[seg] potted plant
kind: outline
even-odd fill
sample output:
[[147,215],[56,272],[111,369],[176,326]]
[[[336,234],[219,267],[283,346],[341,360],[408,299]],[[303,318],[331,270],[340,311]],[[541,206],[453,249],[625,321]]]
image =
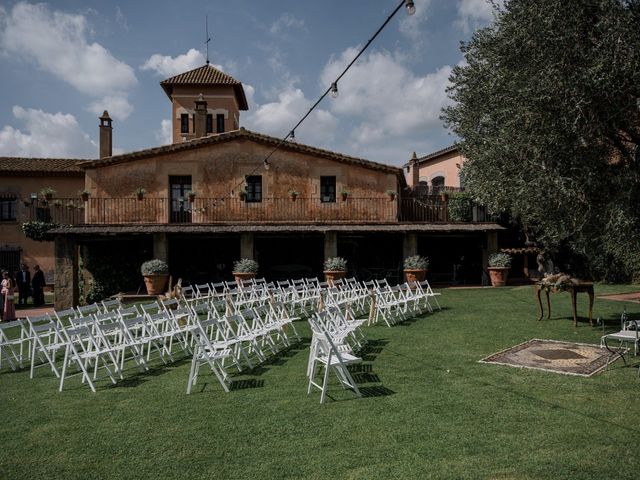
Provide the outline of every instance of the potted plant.
[[345,258],[339,257],[329,257],[324,263],[324,269],[325,281],[327,281],[329,285],[333,285],[334,281],[345,277],[347,272],[347,262]]
[[495,287],[505,286],[508,277],[508,273],[511,265],[511,256],[506,253],[494,253],[488,257],[488,269],[492,286]]
[[250,280],[256,277],[259,267],[258,261],[244,258],[234,262],[233,269],[233,274],[238,285],[243,285],[244,281]]
[[397,196],[397,192],[394,190],[392,190],[390,189],[386,191],[386,193],[389,197],[390,201],[394,201],[395,200]]
[[[344,186],[341,191],[341,196],[343,201],[346,201],[350,194],[350,193]],[[337,256],[336,258],[338,258]]]
[[51,200],[55,194],[56,192],[55,190],[50,187],[44,187],[39,192],[41,196],[45,198],[45,200]]
[[299,194],[299,192],[295,190],[292,189],[291,191],[290,189],[288,193],[291,199],[291,200],[295,202]]
[[74,209],[76,206],[74,202],[73,201],[69,201],[68,203],[67,201],[66,207],[69,209]]
[[245,201],[247,196],[247,194],[246,190],[243,189],[238,192],[238,195],[241,201]]
[[167,263],[162,260],[157,259],[153,259],[143,263],[141,266],[141,272],[144,278],[146,288],[149,295],[155,295],[164,293],[169,275],[169,269]]
[[84,203],[88,201],[90,196],[90,192],[87,190],[82,190],[78,192],[78,193]]
[[192,191],[188,191],[190,192],[187,192],[187,196],[190,203],[193,203],[195,200],[196,196],[196,192]]
[[135,193],[137,197],[138,200],[143,200],[143,199],[146,192],[145,188],[139,187],[135,190]]
[[52,204],[55,207],[61,207],[62,205],[62,201],[60,200],[54,200]]
[[418,255],[415,255],[405,258],[404,263],[404,271],[406,279],[408,283],[424,281],[425,279],[429,263],[429,259],[426,257]]

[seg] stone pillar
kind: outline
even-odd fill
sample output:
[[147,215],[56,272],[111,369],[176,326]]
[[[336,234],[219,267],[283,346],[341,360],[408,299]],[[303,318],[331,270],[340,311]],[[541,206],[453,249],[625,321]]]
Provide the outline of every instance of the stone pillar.
[[55,261],[55,278],[54,282],[55,302],[55,310],[61,310],[66,309],[78,305],[79,294],[78,289],[78,248],[75,239],[71,236],[56,236],[54,241]]
[[337,232],[331,231],[326,231],[324,239],[324,258],[325,262],[328,258],[337,257]]
[[79,276],[78,274],[79,284],[78,288],[79,294],[79,303],[85,305],[87,295],[94,281],[93,273],[89,270],[90,264],[89,266],[90,251],[90,247],[86,245],[80,245],[78,248],[78,254]]
[[112,156],[112,120],[109,116],[108,112],[105,110],[102,116],[99,117],[100,123],[99,129],[100,133],[100,137],[99,152],[100,158],[103,158]]
[[241,233],[240,240],[240,257],[248,259],[254,259],[254,237],[253,233],[247,232]]
[[153,257],[168,263],[169,249],[168,239],[166,233],[153,233]]
[[488,265],[488,259],[490,255],[497,252],[498,248],[498,243],[497,232],[493,231],[491,232],[486,232],[486,247],[483,251],[482,261],[483,265],[483,269],[486,269]]
[[405,233],[403,240],[403,259],[418,254],[417,237],[417,233],[411,232],[407,232],[409,233]]

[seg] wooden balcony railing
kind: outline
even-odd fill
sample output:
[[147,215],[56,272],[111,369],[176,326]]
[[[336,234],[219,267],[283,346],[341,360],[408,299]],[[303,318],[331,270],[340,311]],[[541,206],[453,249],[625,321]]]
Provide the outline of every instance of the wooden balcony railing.
[[[89,224],[157,224],[180,223],[206,224],[225,223],[358,223],[375,223],[414,222],[433,223],[450,221],[447,203],[437,195],[419,198],[404,198],[392,201],[388,198],[349,198],[345,201],[338,198],[336,202],[322,202],[316,198],[298,198],[294,201],[290,198],[263,198],[261,202],[246,202],[238,198],[195,198],[194,202],[164,198],[146,197],[141,200],[134,198],[90,198],[85,202],[78,198],[55,199],[46,203],[38,202],[29,206],[29,219],[68,225]],[[473,221],[487,221],[479,207],[474,207]]]

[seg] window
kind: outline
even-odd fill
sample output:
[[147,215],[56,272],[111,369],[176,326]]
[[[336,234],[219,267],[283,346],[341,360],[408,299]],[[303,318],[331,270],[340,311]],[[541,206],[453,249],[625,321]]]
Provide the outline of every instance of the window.
[[246,177],[246,193],[247,191],[246,200],[247,203],[254,203],[262,201],[262,177],[259,175],[252,175]]
[[217,114],[216,117],[216,132],[219,133],[223,133],[224,131],[224,114]]
[[320,188],[321,202],[324,203],[332,202],[336,202],[336,176],[320,176]]
[[0,221],[16,221],[16,196],[8,196],[0,198]]
[[186,199],[188,192],[192,190],[192,180],[191,176],[169,176],[169,182],[171,202],[171,221],[178,223],[186,223],[191,222],[191,212],[192,204]]
[[211,114],[207,114],[206,119],[206,133],[213,133],[213,115]]
[[431,180],[432,188],[432,193],[434,194],[438,194],[443,191],[444,191],[445,183],[445,178],[442,176],[436,176]]
[[181,114],[181,133],[186,134],[184,133],[189,133],[189,118],[188,114]]

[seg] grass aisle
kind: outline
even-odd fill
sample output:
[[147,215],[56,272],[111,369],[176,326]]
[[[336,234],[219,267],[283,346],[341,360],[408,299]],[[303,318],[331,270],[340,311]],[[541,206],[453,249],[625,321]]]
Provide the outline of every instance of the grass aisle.
[[[445,309],[391,329],[379,325],[365,330],[372,344],[364,354],[365,362],[354,374],[368,397],[359,400],[333,382],[330,393],[335,400],[320,406],[318,392],[307,398],[305,372],[309,342],[273,360],[253,374],[238,378],[237,389],[227,395],[204,369],[192,396],[185,395],[189,365],[188,360],[138,376],[133,369],[116,388],[102,382],[95,396],[75,376],[60,394],[54,376],[42,367],[31,381],[27,371],[0,374],[0,479],[41,478],[158,478],[195,479],[358,478],[636,479],[640,470],[640,385],[635,368],[624,368],[621,360],[599,375],[587,378],[477,363],[485,356],[535,337],[598,344],[602,328],[591,328],[583,319],[575,329],[572,324],[569,294],[552,295],[553,319],[538,322],[531,286],[498,289],[445,290],[439,300]],[[640,318],[640,304],[595,300],[594,315],[606,319],[609,331],[617,327],[624,304],[633,318]],[[596,294],[634,291],[632,287],[596,286]],[[579,296],[578,314],[586,313],[586,297]],[[309,330],[300,324],[307,338]]]

